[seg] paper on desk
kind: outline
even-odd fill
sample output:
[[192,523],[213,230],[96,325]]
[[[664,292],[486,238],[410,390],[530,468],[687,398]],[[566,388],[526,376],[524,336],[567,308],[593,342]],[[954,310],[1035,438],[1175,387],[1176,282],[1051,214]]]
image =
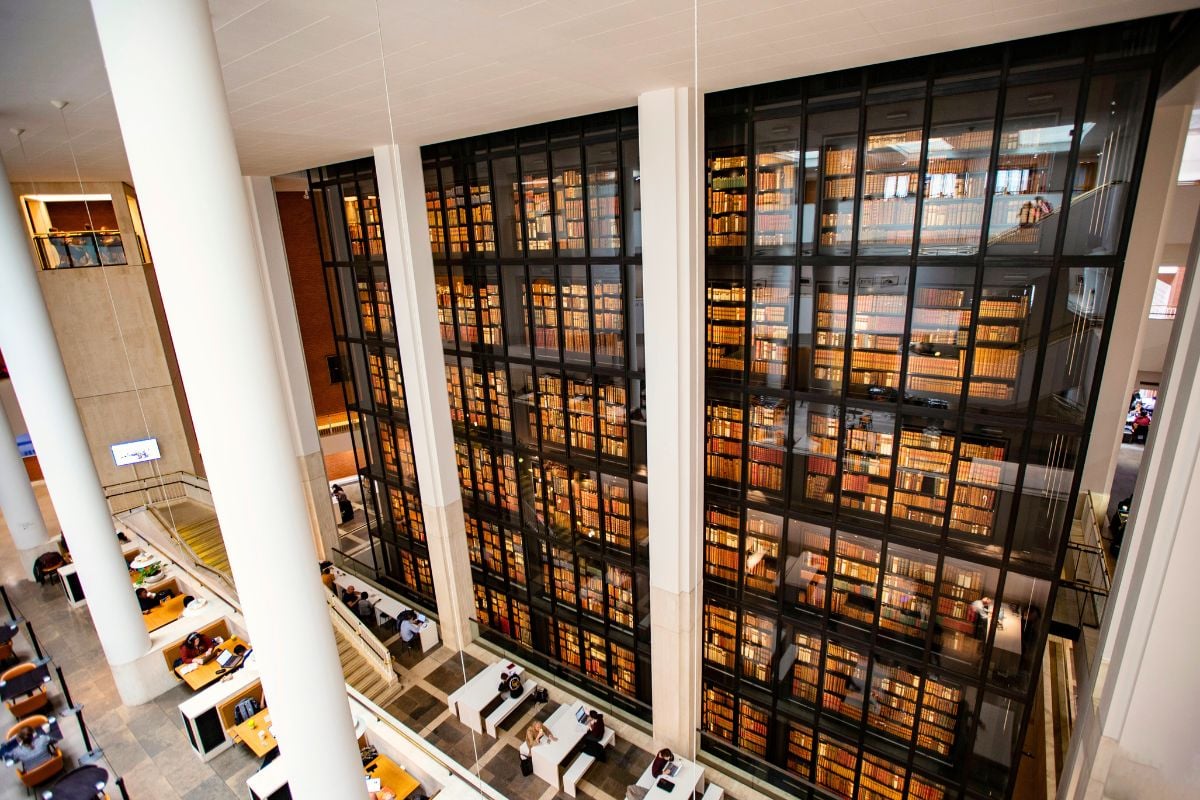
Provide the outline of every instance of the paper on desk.
[[195,663],[189,663],[182,666],[178,668],[177,673],[182,676],[194,671],[198,669],[200,665]]

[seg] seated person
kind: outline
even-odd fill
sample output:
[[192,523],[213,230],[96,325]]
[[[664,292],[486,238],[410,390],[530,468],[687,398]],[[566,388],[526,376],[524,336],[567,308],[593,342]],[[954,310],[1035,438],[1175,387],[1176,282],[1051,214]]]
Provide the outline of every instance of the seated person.
[[557,741],[557,737],[539,721],[535,720],[527,727],[525,734],[525,746],[530,749],[539,744]]
[[335,577],[332,571],[333,563],[328,561],[324,561],[320,563],[321,573],[321,579],[326,588],[332,593],[336,594]]
[[515,673],[510,675],[506,672],[502,672],[498,689],[502,693],[507,692],[513,698],[520,697],[523,691],[523,685],[520,676]]
[[663,748],[656,754],[651,766],[651,775],[656,778],[660,777],[673,760],[674,758],[673,752],[668,748]]
[[368,598],[368,592],[365,590],[358,594],[357,602],[354,606],[354,610],[356,614],[363,622],[371,625],[375,624],[374,600]]
[[398,619],[399,632],[402,641],[411,646],[415,646],[419,641],[419,636],[421,628],[421,624],[418,620],[416,613],[410,609],[403,611]]
[[218,654],[218,663],[220,667],[218,674],[229,676],[245,665],[247,659],[251,656],[252,650],[241,644],[237,644],[229,653],[228,657],[222,658],[223,654]]
[[588,711],[587,724],[587,730],[583,737],[582,750],[602,763],[607,762],[607,756],[602,742],[605,732],[605,724],[603,716],[599,711],[593,709]]
[[359,595],[354,586],[352,585],[348,585],[341,595],[342,602],[352,611],[356,611]]
[[58,752],[54,745],[55,740],[50,734],[40,728],[36,728],[26,725],[20,729],[6,750],[6,758],[20,764],[22,771],[27,772],[52,758]]
[[136,591],[139,605],[143,614],[147,614],[161,604],[161,600],[152,592],[145,588],[138,588]]
[[186,637],[179,651],[179,664],[203,664],[212,657],[215,649],[220,642],[215,638],[197,632],[193,632]]

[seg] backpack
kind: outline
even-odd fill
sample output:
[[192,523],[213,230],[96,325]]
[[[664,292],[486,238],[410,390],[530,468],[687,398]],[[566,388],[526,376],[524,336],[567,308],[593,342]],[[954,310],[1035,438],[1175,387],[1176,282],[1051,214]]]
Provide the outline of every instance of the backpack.
[[259,702],[253,698],[244,698],[235,705],[234,712],[234,718],[235,724],[239,724],[251,718],[260,711]]

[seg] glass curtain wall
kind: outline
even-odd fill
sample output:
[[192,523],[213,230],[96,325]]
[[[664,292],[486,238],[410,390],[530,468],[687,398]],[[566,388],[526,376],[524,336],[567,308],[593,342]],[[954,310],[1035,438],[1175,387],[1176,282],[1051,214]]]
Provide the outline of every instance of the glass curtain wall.
[[344,566],[378,581],[428,609],[436,608],[396,336],[390,279],[388,275],[373,159],[365,159],[309,170],[308,176],[321,253],[329,309],[342,370],[344,392],[366,521],[359,525],[342,526],[340,539]]
[[1115,297],[1148,126],[1161,21],[1150,21],[719,93],[706,97],[707,194],[706,473],[702,740],[705,750],[805,797],[878,798],[1007,798],[1011,789],[1044,644]]
[[440,327],[475,589],[476,615],[482,635],[642,716],[649,716],[649,634],[642,301],[636,110],[630,109],[424,148],[426,201],[435,269]]

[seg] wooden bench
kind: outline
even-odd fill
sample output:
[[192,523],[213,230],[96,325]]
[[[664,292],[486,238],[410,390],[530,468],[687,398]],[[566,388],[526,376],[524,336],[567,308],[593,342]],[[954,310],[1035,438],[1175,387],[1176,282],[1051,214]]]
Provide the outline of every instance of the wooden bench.
[[[222,618],[198,628],[195,632],[211,637],[219,637],[225,640],[231,638],[233,633],[227,618]],[[186,636],[170,644],[163,649],[162,653],[169,670],[174,671],[174,661],[179,658],[179,651],[186,638]]]
[[703,794],[701,800],[723,800],[724,794],[724,789],[715,784],[710,783],[709,785]]
[[216,706],[216,710],[221,724],[231,738],[235,738],[232,733],[237,724],[234,717],[234,712],[238,703],[247,698],[253,698],[258,701],[260,710],[266,707],[265,699],[260,679],[254,682]]
[[514,711],[528,699],[532,697],[538,686],[537,681],[529,680],[523,684],[524,692],[515,698],[507,695],[503,701],[485,717],[484,724],[487,734],[493,737],[498,737],[497,728]]
[[[576,786],[590,767],[595,761],[595,757],[584,752],[577,756],[566,771],[563,777],[563,791],[571,797],[576,797]],[[609,748],[615,741],[615,731],[607,727],[600,743],[602,747]]]

